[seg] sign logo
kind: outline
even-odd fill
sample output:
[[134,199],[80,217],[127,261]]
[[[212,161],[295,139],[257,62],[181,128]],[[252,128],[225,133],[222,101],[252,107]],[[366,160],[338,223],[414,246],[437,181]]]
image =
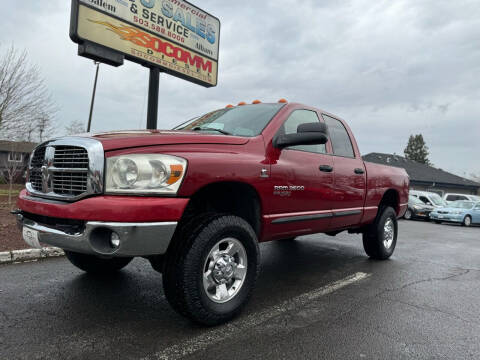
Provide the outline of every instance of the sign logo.
[[186,64],[212,73],[212,61],[208,60],[206,61],[198,55],[194,56],[190,52],[179,47],[174,46],[168,42],[164,42],[158,38],[130,26],[116,26],[108,22],[102,21],[95,21],[89,19],[89,21],[106,26],[107,29],[119,35],[121,39],[132,43],[164,55]]

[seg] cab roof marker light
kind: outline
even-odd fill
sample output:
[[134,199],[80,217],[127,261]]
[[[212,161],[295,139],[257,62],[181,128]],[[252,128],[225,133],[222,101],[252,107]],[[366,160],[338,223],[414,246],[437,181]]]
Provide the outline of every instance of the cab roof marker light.
[[285,99],[283,98],[279,100],[278,103],[287,103],[289,102]]
[[230,104],[225,107],[227,108],[233,108],[234,106]]
[[246,105],[246,102],[242,101],[243,102],[239,102],[238,105],[238,106],[242,106]]
[[251,103],[254,104],[260,104],[263,103],[259,100],[255,100]]

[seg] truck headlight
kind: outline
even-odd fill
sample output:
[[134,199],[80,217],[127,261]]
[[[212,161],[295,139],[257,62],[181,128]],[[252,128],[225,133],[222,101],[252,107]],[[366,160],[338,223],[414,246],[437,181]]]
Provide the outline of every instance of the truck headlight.
[[107,158],[106,167],[106,193],[117,194],[121,193],[130,194],[176,194],[180,186],[186,171],[187,163],[185,159],[170,155],[156,154],[132,154],[130,155],[124,155]]

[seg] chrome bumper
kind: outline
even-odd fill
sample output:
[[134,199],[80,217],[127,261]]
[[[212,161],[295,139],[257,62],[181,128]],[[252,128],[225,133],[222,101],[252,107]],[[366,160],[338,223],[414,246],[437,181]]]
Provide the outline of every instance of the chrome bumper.
[[[139,223],[90,222],[86,222],[84,229],[82,231],[69,233],[46,225],[40,224],[23,216],[18,213],[17,220],[19,226],[28,228],[37,232],[39,242],[60,248],[69,251],[95,255],[118,257],[144,256],[165,254],[176,229],[177,222]],[[118,247],[112,246],[110,240],[113,233],[117,234],[120,241]]]

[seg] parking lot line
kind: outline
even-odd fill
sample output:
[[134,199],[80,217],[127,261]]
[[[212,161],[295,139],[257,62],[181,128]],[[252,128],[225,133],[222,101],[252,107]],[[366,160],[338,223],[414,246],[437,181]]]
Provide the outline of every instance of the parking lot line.
[[169,347],[151,356],[144,359],[178,359],[193,354],[230,337],[235,333],[244,331],[249,328],[255,327],[273,318],[303,306],[326,295],[330,294],[342,288],[367,278],[372,274],[358,272],[347,277],[280,303],[258,313],[254,313],[244,318],[206,332],[196,337],[188,339],[187,341]]

